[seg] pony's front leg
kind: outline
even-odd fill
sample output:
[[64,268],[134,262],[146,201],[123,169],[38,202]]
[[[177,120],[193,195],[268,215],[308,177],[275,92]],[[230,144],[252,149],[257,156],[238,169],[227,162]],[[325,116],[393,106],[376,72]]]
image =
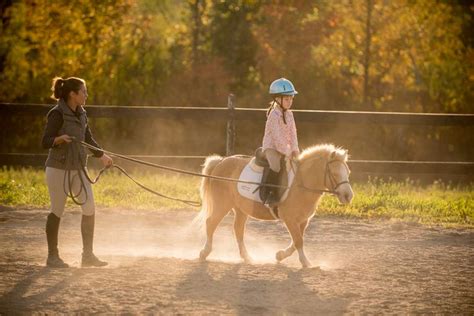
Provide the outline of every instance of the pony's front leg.
[[291,243],[286,249],[280,250],[276,253],[276,259],[279,263],[280,262],[293,254],[296,249],[292,241]]
[[[293,254],[296,249],[294,244],[292,241],[289,246],[285,249],[281,250],[276,253],[276,260],[279,262],[285,259]],[[299,225],[300,227],[300,231],[303,238],[304,234],[304,233],[308,224],[309,220],[307,220],[305,221]]]
[[302,234],[300,225],[296,223],[292,222],[287,222],[285,223],[293,241],[292,244],[297,251],[298,251],[300,263],[302,264],[302,267],[311,267],[311,263],[310,262],[307,258],[304,252],[303,247],[303,234]]

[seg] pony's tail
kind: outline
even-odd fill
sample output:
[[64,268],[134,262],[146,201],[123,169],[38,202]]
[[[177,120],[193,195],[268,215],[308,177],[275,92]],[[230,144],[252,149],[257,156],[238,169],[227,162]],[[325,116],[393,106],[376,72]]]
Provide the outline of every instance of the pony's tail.
[[[206,219],[212,214],[212,205],[210,205],[209,196],[209,191],[208,193],[210,179],[205,177],[201,181],[200,191],[200,195],[202,203],[201,212],[193,219],[193,224],[198,226],[203,227]],[[202,174],[206,175],[210,175],[214,169],[224,158],[218,155],[213,155],[207,157],[203,166]]]

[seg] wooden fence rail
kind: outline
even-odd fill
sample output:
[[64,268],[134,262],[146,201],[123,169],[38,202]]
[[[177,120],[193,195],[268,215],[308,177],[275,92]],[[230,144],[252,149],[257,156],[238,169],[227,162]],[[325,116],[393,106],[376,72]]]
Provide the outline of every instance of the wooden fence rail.
[[[398,161],[364,160],[349,160],[349,164],[352,174],[351,178],[357,180],[366,180],[368,176],[375,177],[402,179],[407,178],[431,181],[434,179],[467,183],[474,181],[474,162],[460,162]],[[186,169],[191,168],[197,171],[203,163],[206,156],[167,156],[145,155],[130,155],[130,157],[168,166],[172,165],[178,167],[185,165]],[[0,153],[0,166],[22,166],[43,167],[47,157],[46,154],[10,153],[2,154]],[[129,163],[118,158],[114,161],[120,165],[126,164],[127,167],[133,166]],[[89,159],[93,167],[97,168],[101,167],[99,163],[93,159]]]
[[[384,112],[329,111],[311,110],[296,110],[292,110],[297,121],[307,121],[317,123],[371,124],[392,125],[447,126],[474,126],[474,114],[456,114],[422,113]],[[118,118],[148,118],[181,119],[202,119],[209,120],[216,119],[227,120],[230,116],[237,120],[255,120],[264,121],[266,109],[246,108],[233,108],[233,102],[229,102],[228,107],[164,107],[142,106],[116,106],[88,105],[86,109],[89,117]],[[0,115],[21,115],[44,116],[53,105],[35,104],[22,104],[0,103]]]
[[[234,108],[233,96],[229,95],[227,107],[164,107],[142,106],[117,106],[87,105],[87,112],[89,117],[115,118],[147,118],[208,120],[227,120],[227,127],[226,154],[230,156],[234,152],[235,132],[235,121],[246,120],[266,120],[265,109],[245,108]],[[428,126],[447,126],[470,127],[474,126],[474,114],[407,113],[393,112],[321,111],[317,110],[292,110],[296,120],[316,123],[347,124],[362,124]],[[350,160],[350,165],[354,174],[376,175],[397,174],[406,176],[413,175],[430,174],[442,178],[449,178],[448,175],[468,181],[474,181],[474,162],[393,161]],[[0,103],[0,116],[44,116],[53,105]],[[25,165],[38,166],[43,164],[46,156],[39,154],[20,154],[2,153],[0,157],[0,165]],[[138,157],[145,157],[158,161],[192,160],[202,162],[203,156],[134,156]]]

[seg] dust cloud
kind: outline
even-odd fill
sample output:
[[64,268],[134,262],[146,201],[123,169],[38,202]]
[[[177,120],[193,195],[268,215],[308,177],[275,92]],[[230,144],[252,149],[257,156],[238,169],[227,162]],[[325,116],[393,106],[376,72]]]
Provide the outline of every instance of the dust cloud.
[[25,313],[68,313],[189,314],[193,315],[214,314],[351,314],[469,314],[474,308],[474,272],[472,268],[474,236],[472,231],[419,226],[415,224],[384,221],[380,222],[331,218],[314,218],[305,233],[305,252],[314,265],[312,269],[301,269],[296,253],[280,264],[275,263],[274,256],[277,250],[287,247],[290,241],[289,235],[281,223],[250,220],[247,225],[246,238],[247,249],[257,263],[249,264],[240,261],[237,246],[232,234],[233,216],[226,216],[214,235],[214,250],[206,263],[198,260],[199,252],[204,242],[202,232],[188,227],[197,212],[186,209],[176,210],[152,210],[102,209],[97,212],[95,238],[95,254],[110,264],[104,268],[79,268],[82,245],[80,233],[80,212],[75,208],[67,211],[61,223],[59,238],[60,256],[72,266],[68,269],[49,269],[44,266],[47,250],[44,229],[47,210],[21,209],[0,209],[0,313],[10,314]]

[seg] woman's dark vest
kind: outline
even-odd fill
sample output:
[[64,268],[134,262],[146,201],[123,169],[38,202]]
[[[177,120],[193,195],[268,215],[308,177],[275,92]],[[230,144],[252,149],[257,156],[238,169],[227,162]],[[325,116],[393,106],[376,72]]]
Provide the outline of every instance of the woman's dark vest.
[[[83,146],[75,142],[70,143],[63,143],[54,147],[49,149],[48,157],[45,163],[46,167],[50,167],[67,170],[79,170],[86,165],[87,156]],[[84,141],[87,124],[87,119],[86,112],[82,106],[78,106],[75,114],[61,98],[57,105],[49,111],[47,117],[53,111],[57,111],[61,113],[63,118],[63,124],[58,132],[58,136],[65,134],[74,137],[79,141]]]

